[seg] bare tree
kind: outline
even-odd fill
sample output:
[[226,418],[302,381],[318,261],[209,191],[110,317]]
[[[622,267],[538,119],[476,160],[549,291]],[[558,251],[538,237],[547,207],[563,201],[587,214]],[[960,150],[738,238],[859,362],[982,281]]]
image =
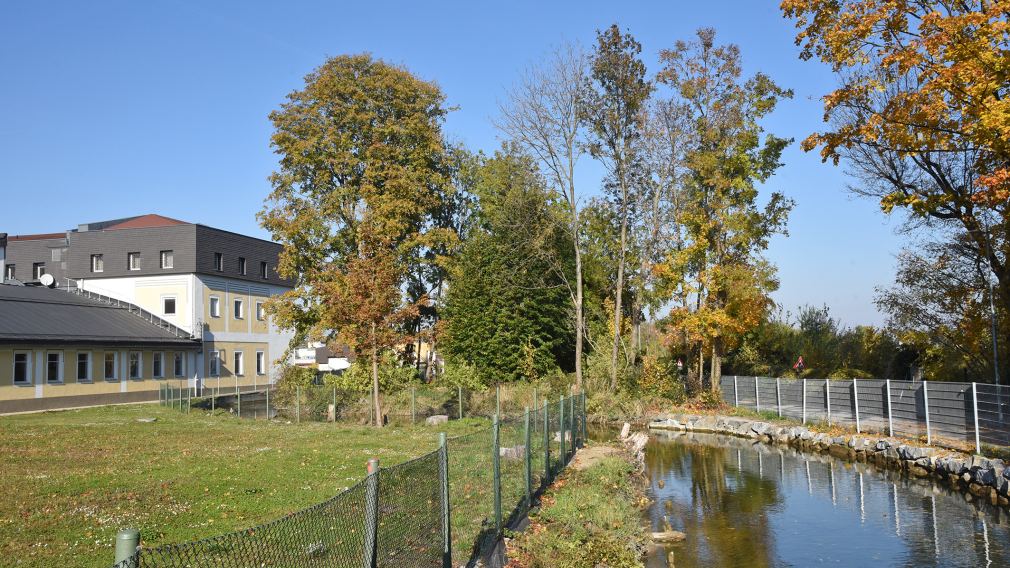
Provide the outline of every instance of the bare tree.
[[568,226],[574,246],[575,272],[573,283],[559,265],[558,272],[567,284],[573,305],[576,343],[575,356],[576,388],[581,389],[584,329],[582,265],[578,195],[575,182],[575,166],[584,152],[584,145],[581,140],[583,124],[579,111],[581,92],[587,80],[588,57],[578,44],[567,43],[554,50],[542,64],[530,66],[507,95],[507,101],[499,105],[501,117],[495,124],[501,131],[520,144],[538,160],[555,190],[563,196],[568,208]]

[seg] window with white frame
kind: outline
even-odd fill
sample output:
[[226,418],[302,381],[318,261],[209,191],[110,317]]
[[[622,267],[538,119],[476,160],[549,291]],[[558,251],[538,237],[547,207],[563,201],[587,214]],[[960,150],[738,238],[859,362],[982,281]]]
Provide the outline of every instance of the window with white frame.
[[100,273],[104,271],[104,260],[102,254],[91,254],[91,272],[96,273]]
[[63,383],[63,351],[47,351],[46,356],[46,381],[49,383]]
[[62,262],[62,249],[58,248],[52,248],[51,251],[51,260],[54,262]]
[[256,351],[256,375],[264,375],[266,372],[266,365],[265,352],[261,351]]
[[77,357],[76,366],[77,382],[92,382],[92,356],[91,352],[82,351],[78,351],[76,357]]
[[234,299],[234,319],[244,319],[244,305],[242,299]]
[[129,379],[142,379],[142,356],[141,352],[135,351],[130,351],[128,357],[128,361]]
[[175,352],[173,360],[173,369],[175,377],[183,377],[185,374],[185,364],[184,353],[180,352]]
[[210,365],[209,373],[211,377],[216,377],[220,376],[221,351],[216,350],[212,350],[210,353],[210,357],[209,361]]
[[265,317],[265,311],[263,302],[256,302],[255,307],[255,313],[257,321],[264,321]]
[[166,296],[162,298],[163,308],[163,315],[176,315],[176,298],[173,296]]
[[216,318],[220,317],[220,298],[215,296],[210,296],[210,316]]
[[268,263],[266,262],[261,262],[260,265],[260,275],[262,279],[267,279],[268,277]]
[[160,253],[160,267],[163,269],[170,269],[174,267],[174,252],[171,250],[161,250]]
[[32,362],[31,351],[14,351],[13,356],[13,383],[16,385],[26,385],[32,383]]
[[242,257],[238,258],[239,267],[239,271],[241,275],[247,275],[247,263],[246,258]]
[[223,254],[219,252],[214,252],[214,264],[215,270],[220,271],[224,271],[224,261]]
[[108,381],[115,381],[117,378],[117,353],[113,351],[106,351],[104,354],[104,378]]
[[244,351],[236,350],[233,355],[234,359],[234,373],[239,376],[244,376]]
[[154,378],[164,378],[164,353],[160,352],[153,352],[152,355],[152,374]]
[[133,271],[139,271],[141,268],[141,257],[139,252],[128,252],[128,270]]
[[34,280],[41,280],[42,275],[46,274],[46,270],[45,263],[33,263],[33,271],[32,276]]

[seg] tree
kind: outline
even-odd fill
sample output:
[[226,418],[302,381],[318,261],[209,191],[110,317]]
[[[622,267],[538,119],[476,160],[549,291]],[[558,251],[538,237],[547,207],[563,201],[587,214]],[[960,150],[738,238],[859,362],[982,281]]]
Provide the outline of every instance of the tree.
[[686,114],[683,187],[678,212],[684,231],[684,241],[668,253],[666,262],[659,269],[681,303],[673,305],[668,322],[671,334],[696,344],[698,380],[702,377],[706,349],[711,352],[711,388],[718,388],[722,356],[742,334],[763,321],[771,304],[768,294],[777,288],[774,268],[761,257],[772,235],[785,232],[785,222],[793,203],[779,192],[772,192],[763,208],[758,204],[758,185],[767,181],[780,166],[781,152],[792,141],[765,133],[759,122],[775,108],[779,100],[791,97],[793,92],[781,88],[761,72],[743,82],[739,49],[734,45],[715,46],[713,29],[700,29],[694,42],[678,42],[673,49],[659,52],[663,67],[656,80],[672,89],[674,99]]
[[440,235],[428,231],[433,213],[441,206],[439,189],[445,182],[442,125],[444,96],[434,84],[422,81],[406,70],[363,55],[333,57],[306,77],[304,88],[291,93],[281,108],[269,115],[275,129],[271,144],[280,158],[279,169],[270,176],[273,189],[259,218],[262,224],[284,246],[277,271],[296,282],[295,288],[271,301],[270,308],[279,326],[296,330],[296,341],[308,338],[329,341],[339,339],[370,358],[377,425],[382,426],[378,365],[381,352],[406,340],[402,323],[416,315],[419,303],[404,303],[401,291],[412,252]]
[[978,258],[983,259],[998,283],[996,300],[1004,313],[1010,306],[1010,267],[1008,263],[1010,224],[1010,4],[998,0],[940,1],[912,0],[784,0],[781,5],[785,16],[795,19],[802,59],[817,58],[831,66],[841,79],[840,87],[823,97],[827,131],[811,134],[802,145],[807,151],[820,147],[823,160],[844,161],[859,184],[853,191],[876,199],[887,214],[900,207],[911,214],[912,225],[926,225],[931,230],[964,231]]
[[516,146],[507,146],[480,166],[474,188],[479,204],[474,225],[459,254],[452,262],[442,332],[442,343],[449,362],[456,366],[472,366],[487,385],[546,375],[559,368],[571,369],[574,335],[570,322],[571,310],[567,286],[552,267],[555,258],[565,258],[570,270],[572,258],[570,234],[559,220],[566,216],[565,206],[554,192],[548,190],[532,159],[517,151]]
[[588,123],[592,139],[589,148],[594,157],[602,160],[607,167],[614,182],[613,192],[621,224],[614,308],[614,332],[611,360],[611,391],[617,387],[617,359],[621,342],[621,321],[624,307],[622,302],[628,237],[628,221],[632,201],[630,176],[635,141],[641,134],[642,110],[654,88],[646,78],[646,65],[640,60],[641,45],[628,33],[623,33],[616,24],[605,30],[597,32],[597,47],[591,58],[591,81],[579,110]]
[[567,206],[567,225],[573,245],[575,273],[572,283],[563,270],[555,270],[566,283],[574,308],[575,346],[575,389],[581,390],[583,382],[583,344],[585,333],[583,270],[580,233],[579,200],[575,180],[575,167],[583,152],[582,133],[585,118],[579,111],[580,100],[585,86],[588,61],[586,54],[577,45],[565,44],[554,52],[544,64],[528,69],[518,85],[508,94],[509,101],[500,107],[502,118],[497,126],[536,158],[557,192],[562,195]]

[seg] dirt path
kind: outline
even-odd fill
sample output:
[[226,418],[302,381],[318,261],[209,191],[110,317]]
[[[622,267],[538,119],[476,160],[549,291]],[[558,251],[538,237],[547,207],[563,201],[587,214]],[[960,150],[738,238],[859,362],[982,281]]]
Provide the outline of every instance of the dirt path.
[[603,445],[594,445],[581,449],[577,453],[574,462],[570,465],[576,470],[583,470],[597,463],[605,457],[622,453],[621,449],[615,446]]

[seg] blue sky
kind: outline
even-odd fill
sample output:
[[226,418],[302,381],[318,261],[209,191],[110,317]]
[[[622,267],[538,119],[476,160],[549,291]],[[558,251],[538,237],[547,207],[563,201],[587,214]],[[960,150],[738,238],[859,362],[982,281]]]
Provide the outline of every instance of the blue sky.
[[[797,140],[784,154],[785,165],[766,187],[790,195],[797,203],[789,224],[790,237],[775,239],[767,256],[778,266],[781,286],[774,299],[790,311],[803,304],[826,305],[848,325],[883,322],[872,302],[875,287],[890,283],[902,238],[894,234],[900,219],[885,217],[874,203],[850,196],[842,170],[800,150],[797,142],[822,125],[819,96],[831,90],[835,78],[821,63],[799,61],[791,22],[782,19],[775,2],[750,0],[693,2],[462,2],[146,2],[7,2],[0,10],[0,103],[6,114],[0,124],[0,230],[13,234],[58,231],[84,222],[152,212],[267,238],[254,219],[270,187],[266,180],[277,161],[268,144],[271,130],[267,116],[326,56],[367,51],[439,84],[456,110],[447,120],[446,134],[474,149],[494,150],[501,141],[491,122],[504,91],[524,68],[564,39],[592,45],[595,30],[616,23],[630,30],[643,45],[643,55],[654,73],[657,52],[706,25],[717,28],[719,41],[739,44],[747,73],[761,70],[797,93],[766,122],[769,131]],[[595,191],[599,170],[587,162],[581,173],[584,187]]]

